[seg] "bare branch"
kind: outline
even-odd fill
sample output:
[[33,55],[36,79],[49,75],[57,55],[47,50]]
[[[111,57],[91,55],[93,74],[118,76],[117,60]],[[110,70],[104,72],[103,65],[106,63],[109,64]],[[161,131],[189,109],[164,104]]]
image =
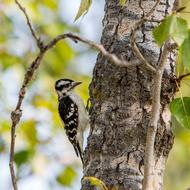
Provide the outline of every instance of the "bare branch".
[[169,40],[165,42],[161,56],[157,68],[153,67],[144,57],[137,46],[136,42],[135,41],[136,37],[136,33],[139,27],[140,27],[144,24],[146,20],[150,19],[150,18],[160,3],[160,0],[157,0],[155,4],[150,11],[145,17],[135,24],[131,34],[131,42],[132,48],[138,57],[150,71],[154,72],[154,79],[153,77],[154,82],[152,100],[152,104],[151,117],[150,126],[148,127],[146,140],[145,155],[144,179],[143,182],[143,190],[150,190],[154,188],[152,185],[153,183],[152,177],[153,173],[154,161],[154,146],[157,129],[160,113],[160,100],[161,86],[163,73],[165,66],[167,62],[167,58],[168,54],[172,49],[169,45]]
[[113,64],[120,67],[138,66],[142,64],[143,63],[136,63],[120,59],[114,54],[110,53],[105,49],[103,45],[89,40],[83,38],[78,36],[71,33],[65,33],[67,34],[62,34],[56,37],[51,41],[43,48],[47,49],[52,48],[57,42],[66,38],[68,38],[72,40],[76,43],[79,41],[88,45],[91,47],[96,49],[100,51],[105,57],[106,58]]
[[18,123],[21,117],[22,113],[20,110],[16,110],[12,112],[11,115],[12,122],[11,135],[11,139],[10,154],[10,159],[9,164],[11,176],[13,186],[14,190],[15,190],[19,189],[17,187],[16,176],[14,170],[14,156],[15,140],[15,136],[16,138],[15,134],[16,126]]
[[10,169],[12,182],[14,190],[17,190],[16,176],[14,170],[14,164],[13,166],[14,160],[14,156],[15,142],[16,134],[15,136],[16,127],[19,122],[22,115],[21,105],[22,105],[23,100],[25,96],[26,90],[26,88],[28,84],[31,80],[34,73],[37,69],[40,64],[41,61],[45,52],[44,51],[40,51],[39,55],[36,58],[32,63],[28,70],[27,71],[25,75],[25,76],[21,89],[20,89],[18,101],[15,109],[11,114],[12,125],[11,132],[11,140],[10,157],[9,165]]
[[25,16],[27,23],[28,26],[31,32],[31,33],[35,40],[37,45],[39,48],[40,50],[43,46],[43,44],[39,37],[38,38],[33,28],[28,15],[24,7],[20,4],[18,0],[15,0],[15,2],[18,6],[21,11],[22,11]]
[[136,54],[136,55],[139,59],[147,68],[148,69],[153,72],[155,73],[156,72],[156,68],[149,63],[144,57],[137,46],[136,41],[135,43],[136,37],[136,33],[139,28],[149,19],[150,19],[150,18],[159,4],[160,2],[160,0],[157,0],[153,7],[152,8],[140,21],[136,23],[132,30],[131,35],[131,45],[133,50]]
[[167,59],[169,52],[176,48],[176,47],[171,45],[169,40],[167,40],[164,45],[158,65],[157,71],[154,76],[154,84],[152,92],[153,93],[152,98],[153,96],[152,103],[151,117],[150,126],[148,127],[147,134],[146,142],[145,155],[145,162],[144,175],[143,186],[143,190],[151,190],[153,189],[152,184],[152,179],[154,163],[154,146],[155,140],[160,114],[160,98],[161,90],[162,78],[166,63],[167,63]]
[[155,67],[150,64],[144,57],[137,46],[135,42],[135,32],[134,31],[136,30],[132,30],[131,41],[131,43],[133,50],[136,54],[139,59],[147,68],[148,69],[152,72],[154,72],[155,74],[156,70]]

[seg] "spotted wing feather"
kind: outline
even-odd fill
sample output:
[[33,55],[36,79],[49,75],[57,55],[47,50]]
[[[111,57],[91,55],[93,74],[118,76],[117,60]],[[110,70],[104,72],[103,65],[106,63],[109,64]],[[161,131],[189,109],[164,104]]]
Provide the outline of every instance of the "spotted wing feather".
[[60,100],[58,110],[59,110],[59,114],[64,123],[65,127],[65,130],[69,140],[72,144],[73,145],[77,156],[80,156],[82,161],[83,161],[82,156],[82,151],[78,141],[76,137],[77,137],[77,133],[78,119],[78,110],[77,106],[68,95],[67,97],[65,97]]

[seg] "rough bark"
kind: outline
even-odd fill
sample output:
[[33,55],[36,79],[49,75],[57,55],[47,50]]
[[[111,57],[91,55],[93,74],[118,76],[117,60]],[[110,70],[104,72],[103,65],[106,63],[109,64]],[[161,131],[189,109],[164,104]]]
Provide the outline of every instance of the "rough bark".
[[[110,63],[99,53],[93,74],[93,79],[90,88],[90,95],[92,104],[91,111],[91,130],[88,139],[88,144],[85,153],[84,176],[93,176],[103,181],[110,189],[114,187],[119,190],[138,190],[142,189],[144,158],[146,134],[150,119],[151,103],[152,97],[153,77],[151,72],[146,70],[143,66],[139,66],[127,68],[120,68]],[[106,0],[105,9],[105,15],[103,21],[103,30],[101,42],[106,48],[110,52],[114,53],[121,58],[132,61],[135,63],[139,61],[134,55],[130,43],[130,38],[131,30],[135,23],[145,15],[153,6],[156,1],[150,0],[143,1],[141,0],[128,0],[126,5],[123,9],[119,4],[119,0]],[[163,178],[166,160],[173,143],[173,137],[170,126],[170,116],[168,110],[168,104],[173,96],[175,89],[175,84],[171,82],[174,74],[175,54],[173,51],[168,58],[167,66],[164,73],[161,98],[161,111],[155,145],[155,157],[154,190],[159,190],[163,189]],[[156,11],[155,11],[151,20],[146,22],[138,31],[136,41],[139,48],[147,60],[155,66],[158,62],[162,51],[154,42],[151,34],[153,29],[166,15],[170,13],[173,7],[174,0],[162,0]],[[96,188],[87,183],[83,183],[82,189],[87,190]]]

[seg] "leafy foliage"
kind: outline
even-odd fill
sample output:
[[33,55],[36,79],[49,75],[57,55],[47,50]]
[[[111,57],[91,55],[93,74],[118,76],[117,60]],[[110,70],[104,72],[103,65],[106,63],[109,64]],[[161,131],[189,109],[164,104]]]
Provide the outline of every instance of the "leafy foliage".
[[108,190],[108,189],[105,184],[104,182],[99,179],[98,178],[89,176],[90,177],[84,177],[83,181],[88,180],[91,184],[92,185],[97,187],[101,189],[102,190]]
[[[187,21],[182,18],[181,18],[175,14],[172,14],[164,19],[159,26],[154,29],[153,31],[153,35],[157,43],[161,46],[164,42],[170,38],[172,38],[179,46],[178,60],[177,62],[176,71],[179,72],[179,78],[181,76],[180,75],[187,74],[187,71],[190,71],[190,31],[188,27]],[[172,114],[180,124],[182,126],[188,128],[190,128],[189,119],[189,102],[188,98],[183,98],[182,92],[181,94],[181,98],[175,99],[170,105],[171,112]],[[184,74],[184,70],[188,70],[185,72]],[[180,71],[181,71],[183,72],[181,74]]]
[[172,114],[176,119],[182,127],[190,129],[190,97],[186,97],[182,98],[178,98],[171,102],[170,107],[170,109]]
[[30,148],[31,149],[35,150],[36,146],[39,142],[37,137],[36,122],[34,119],[32,119],[21,123],[20,130],[21,134],[22,132],[23,138],[24,139],[25,139],[28,144]]
[[17,166],[19,167],[23,164],[27,162],[28,162],[29,158],[31,158],[31,152],[29,150],[25,149],[26,150],[22,150],[15,153],[14,160]]
[[0,138],[0,153],[4,151],[5,151],[5,143],[3,139],[2,138],[1,136]]
[[179,50],[179,63],[183,64],[185,68],[189,71],[190,71],[190,30],[188,30],[188,36],[184,41],[180,47]]
[[57,179],[57,181],[61,184],[65,186],[70,186],[75,178],[76,178],[77,175],[73,168],[68,166],[68,167],[65,168],[64,171],[59,174],[56,179]]
[[91,0],[81,0],[80,6],[76,16],[75,19],[75,21],[83,15],[85,15],[88,11],[91,4]]
[[127,0],[120,0],[120,4],[123,8],[125,4],[126,4]]
[[174,14],[172,15],[167,17],[162,21],[160,25],[153,30],[153,35],[157,43],[161,46],[165,41],[171,37],[172,38],[180,45],[182,44],[185,39],[188,35],[188,28],[187,23],[184,19],[180,18]]

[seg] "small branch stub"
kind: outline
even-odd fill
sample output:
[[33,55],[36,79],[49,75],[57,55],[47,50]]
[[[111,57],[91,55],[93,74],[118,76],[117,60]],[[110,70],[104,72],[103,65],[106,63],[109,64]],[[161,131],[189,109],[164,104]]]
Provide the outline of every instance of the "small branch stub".
[[11,120],[13,121],[14,125],[17,125],[19,122],[22,115],[22,110],[16,110],[12,112],[11,115]]

